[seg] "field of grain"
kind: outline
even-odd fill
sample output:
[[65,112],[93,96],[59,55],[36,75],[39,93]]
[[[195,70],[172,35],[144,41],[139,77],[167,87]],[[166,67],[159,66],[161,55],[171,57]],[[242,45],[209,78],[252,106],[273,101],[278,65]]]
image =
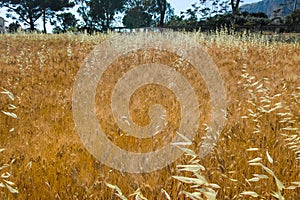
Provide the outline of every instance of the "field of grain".
[[[117,199],[121,198],[136,199],[221,199],[300,199],[300,43],[289,43],[271,42],[262,36],[237,34],[228,35],[222,32],[208,34],[191,32],[189,36],[205,48],[217,65],[224,82],[227,95],[227,121],[216,146],[211,154],[199,160],[188,155],[183,156],[174,163],[156,172],[140,174],[131,174],[111,169],[95,159],[86,149],[76,132],[72,114],[72,96],[75,77],[84,60],[97,44],[111,35],[49,35],[27,34],[0,35],[0,167],[0,191],[1,199]],[[166,131],[153,140],[147,139],[143,140],[125,136],[118,131],[111,122],[109,111],[105,105],[109,96],[101,95],[113,86],[119,75],[118,67],[122,65],[139,64],[139,51],[134,54],[125,56],[113,65],[97,88],[97,111],[99,122],[107,132],[107,136],[117,145],[130,151],[141,152],[153,151],[171,141],[174,132]],[[202,78],[194,72],[192,65],[185,71],[180,66],[176,69],[190,78],[199,100],[201,112],[198,134],[189,148],[196,152],[205,133],[210,116],[209,93]],[[139,103],[151,99],[146,104],[160,103],[170,110],[166,120],[174,127],[167,130],[174,130],[178,124],[178,103],[172,94],[162,88],[149,86],[137,91],[133,99],[137,98]],[[149,120],[146,113],[149,107],[133,102],[131,110],[140,112],[132,112],[133,118],[141,124],[147,124]],[[161,54],[161,62],[172,66],[172,58],[177,56],[169,53]],[[148,54],[152,58],[158,55],[150,50]]]

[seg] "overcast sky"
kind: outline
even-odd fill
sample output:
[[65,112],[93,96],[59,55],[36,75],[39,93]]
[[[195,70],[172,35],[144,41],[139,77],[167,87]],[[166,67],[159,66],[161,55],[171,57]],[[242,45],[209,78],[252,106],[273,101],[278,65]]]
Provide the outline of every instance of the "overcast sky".
[[[191,5],[199,1],[195,0],[167,0],[171,5],[174,9],[175,10],[175,14],[180,15],[180,12],[183,11],[188,10],[186,9],[191,8]],[[6,14],[4,9],[0,9],[0,16],[4,18],[8,21],[10,22],[12,21],[6,18]],[[242,4],[257,2],[262,0],[244,0]],[[37,28],[41,29],[41,26]],[[76,12],[75,10],[74,12]]]

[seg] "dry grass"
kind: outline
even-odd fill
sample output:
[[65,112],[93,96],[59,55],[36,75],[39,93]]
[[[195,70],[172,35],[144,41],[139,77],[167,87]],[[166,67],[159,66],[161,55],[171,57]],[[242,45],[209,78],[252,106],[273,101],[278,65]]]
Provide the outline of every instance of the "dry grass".
[[[191,164],[189,158],[184,156],[175,163],[159,171],[148,174],[127,174],[109,168],[100,163],[89,154],[77,135],[72,117],[72,89],[75,76],[84,59],[96,44],[104,40],[106,36],[68,35],[0,35],[0,86],[12,92],[15,96],[14,104],[17,119],[0,112],[0,148],[6,149],[1,154],[0,166],[12,161],[9,180],[15,183],[19,193],[14,195],[5,188],[1,189],[1,199],[117,199],[113,185],[118,185],[123,195],[130,199],[138,196],[150,199],[167,199],[169,194],[171,199],[186,199],[185,194],[191,194],[196,189],[172,177],[193,177],[195,172],[179,170],[176,166]],[[228,121],[212,154],[197,163],[206,167],[200,174],[209,183],[214,183],[214,189],[217,193],[216,199],[249,199],[258,196],[262,199],[270,199],[275,198],[300,199],[300,189],[296,182],[300,180],[300,44],[271,43],[258,36],[230,36],[222,33],[208,35],[197,33],[190,35],[206,48],[218,66],[226,87],[228,108]],[[164,141],[159,137],[152,141],[137,141],[133,138],[124,138],[114,132],[109,116],[98,114],[100,123],[109,122],[103,126],[112,131],[106,134],[118,145],[131,150],[143,152],[161,147]],[[201,97],[199,102],[202,113],[200,121],[199,135],[191,147],[197,153],[196,147],[205,132],[205,124],[209,119],[209,96],[203,80],[194,74],[192,68],[185,75],[194,81],[197,96]],[[8,112],[11,101],[8,95],[0,94],[0,110]],[[178,120],[175,113],[167,117],[170,123]],[[144,89],[151,94],[158,94],[150,87]],[[165,55],[169,58],[163,61],[168,64],[174,55]],[[145,110],[138,111],[137,116],[144,117]],[[121,62],[131,62],[130,55]],[[98,95],[103,87],[104,82],[99,84]],[[141,91],[137,95],[142,97],[148,94]],[[159,103],[165,103],[165,99],[158,99]],[[113,71],[106,75],[114,77]],[[176,101],[173,106],[169,109],[176,108]]]

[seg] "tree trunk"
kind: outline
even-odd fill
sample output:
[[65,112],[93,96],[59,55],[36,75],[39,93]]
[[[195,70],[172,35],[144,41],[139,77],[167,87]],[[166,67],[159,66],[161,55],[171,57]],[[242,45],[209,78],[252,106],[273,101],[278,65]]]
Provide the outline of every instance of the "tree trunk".
[[239,9],[240,0],[236,0],[236,3],[235,0],[231,0],[232,14],[235,16],[237,13],[238,15]]
[[160,21],[159,26],[162,27],[164,26],[164,21],[166,12],[167,2],[166,0],[160,0],[159,3],[160,17]]
[[43,21],[43,33],[46,34],[47,33],[46,26],[46,11],[44,8],[43,13],[43,17],[42,15]]
[[30,30],[33,31],[35,30],[35,27],[32,15],[33,14],[29,13],[29,20]]
[[88,32],[91,36],[93,33],[93,20],[90,20],[90,27],[88,28]]
[[235,0],[231,0],[231,4],[230,2],[232,10],[231,24],[234,25],[236,22],[236,16],[239,12],[239,6],[240,0],[236,0],[236,3]]
[[109,30],[110,26],[110,16],[108,12],[106,15],[106,27],[104,28],[104,32],[107,32]]

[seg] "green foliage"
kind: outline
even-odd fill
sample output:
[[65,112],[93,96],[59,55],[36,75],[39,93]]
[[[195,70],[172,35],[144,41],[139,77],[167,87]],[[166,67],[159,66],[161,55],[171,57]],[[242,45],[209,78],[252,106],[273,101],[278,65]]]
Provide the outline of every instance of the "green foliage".
[[7,8],[9,13],[7,16],[13,18],[12,13],[17,14],[19,17],[19,21],[24,23],[30,26],[30,30],[33,31],[35,30],[35,22],[40,18],[42,14],[40,6],[42,2],[42,0],[29,0],[25,1],[19,0],[1,0],[0,2],[1,6],[3,6]]
[[270,23],[270,21],[267,16],[266,14],[260,12],[256,13],[254,13],[242,12],[241,14],[237,15],[237,24],[240,25],[248,25],[257,26],[266,25]]
[[186,20],[183,19],[183,16],[180,16],[177,15],[173,16],[167,24],[169,26],[182,26],[186,25],[187,21],[186,23]]
[[70,8],[74,6],[75,5],[74,3],[69,1],[70,0],[55,0],[57,1],[49,0],[43,0],[40,5],[42,11],[43,27],[43,32],[46,33],[47,33],[46,26],[47,20],[50,19],[55,16],[55,12],[59,11],[63,11],[66,8]]
[[147,12],[153,16],[155,21],[158,22],[160,26],[163,26],[165,21],[165,17],[168,7],[166,7],[171,5],[168,2],[167,4],[167,0],[145,0],[144,2],[143,0],[143,5],[146,9],[147,7]]
[[230,9],[233,15],[237,15],[239,12],[239,8],[241,1],[239,0],[199,0],[200,5],[201,6],[197,7],[197,13],[198,11],[200,15],[204,17],[204,18],[214,16],[212,15],[217,15],[229,13]]
[[178,16],[176,15],[171,18],[171,19],[167,24],[167,26],[174,26],[185,27],[183,28],[187,31],[191,28],[196,27],[200,25],[200,22],[196,21],[198,20],[188,19],[184,19],[184,17],[182,16]]
[[86,1],[82,1],[82,3],[78,10],[78,11],[84,22],[82,26],[81,25],[81,29],[86,30],[88,30],[90,33],[94,31],[107,31],[110,27],[112,23],[115,20],[114,15],[124,10],[125,6],[126,0],[84,0]]
[[[55,33],[59,33],[71,31],[76,31],[77,21],[78,21],[75,16],[74,14],[67,12],[69,13],[62,13],[57,15],[57,22],[55,22],[55,27],[53,31]],[[58,22],[59,24],[56,23]]]
[[266,25],[270,23],[270,21],[264,13],[253,13],[243,12],[236,15],[234,20],[234,24],[232,24],[232,15],[231,13],[223,14],[216,15],[212,17],[210,17],[206,20],[201,23],[205,25],[207,25],[206,26],[218,28],[233,26],[233,27],[240,26],[254,26],[259,27],[263,25]]
[[18,31],[19,28],[20,30],[21,26],[17,21],[15,22],[13,22],[9,24],[8,30],[10,33],[14,33]]
[[125,12],[125,15],[123,19],[123,23],[126,27],[133,28],[143,27],[147,27],[151,25],[152,17],[150,14],[145,11],[143,11],[141,7],[136,7],[130,9]]
[[50,0],[25,0],[27,1],[21,0],[0,0],[0,5],[5,7],[8,8],[8,13],[9,11],[8,17],[14,18],[12,14],[16,14],[19,16],[18,21],[19,21],[28,25],[30,30],[33,31],[35,30],[35,24],[37,20],[41,17],[43,17],[43,24],[45,34],[46,32],[46,23],[48,18],[52,17],[55,12],[60,11],[67,7],[73,7],[75,3],[73,3],[68,0],[58,0],[54,1]]
[[290,31],[294,31],[295,27],[295,26],[299,26],[300,22],[300,9],[296,10],[291,14],[292,15],[286,17],[286,25],[288,25],[290,27]]

